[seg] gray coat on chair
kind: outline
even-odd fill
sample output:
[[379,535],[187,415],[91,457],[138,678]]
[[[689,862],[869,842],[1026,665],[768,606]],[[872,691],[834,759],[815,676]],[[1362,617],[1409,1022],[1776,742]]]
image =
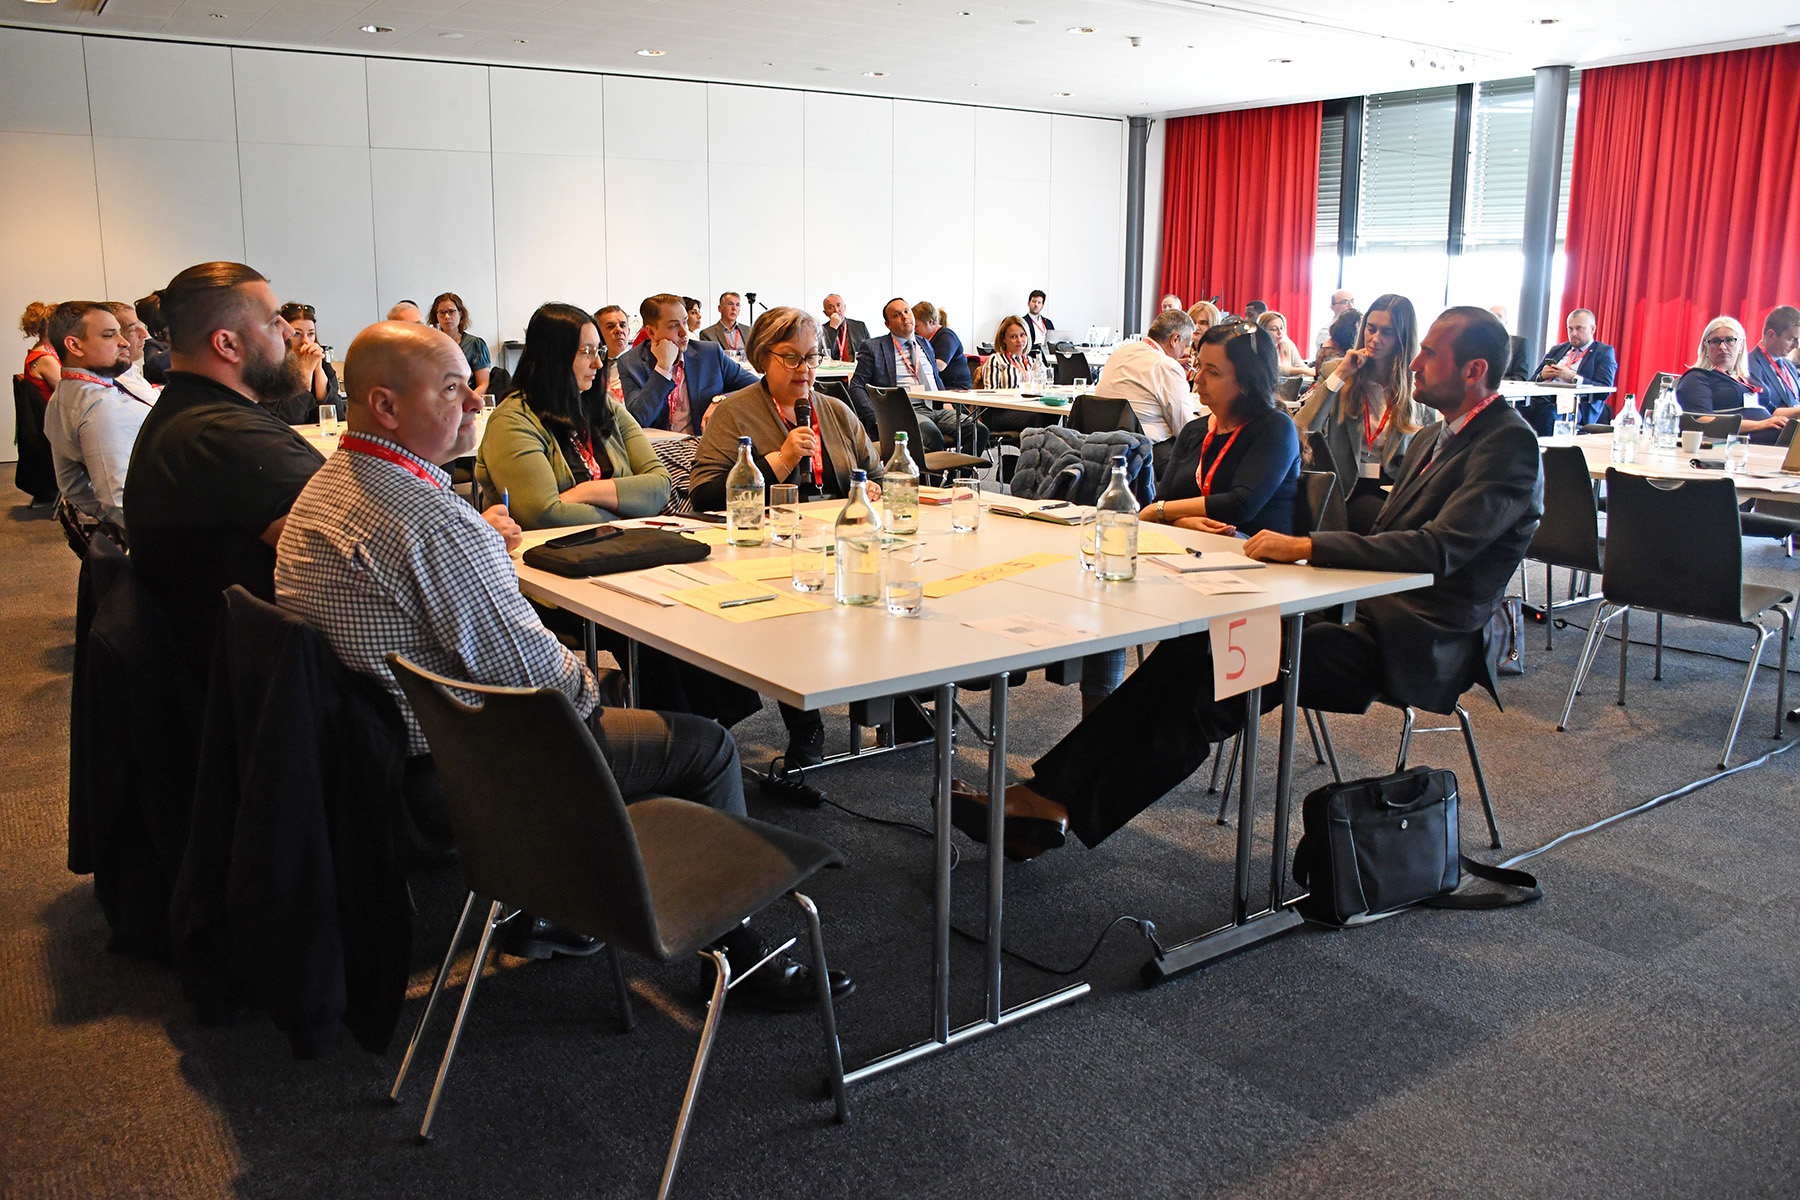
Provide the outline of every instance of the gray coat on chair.
[[1110,478],[1110,461],[1115,454],[1125,452],[1127,482],[1140,505],[1150,503],[1156,497],[1151,442],[1144,435],[1121,430],[1083,434],[1058,425],[1026,429],[1022,433],[1019,459],[1012,482],[1012,494],[1028,498],[1062,498],[1081,505],[1093,505]]

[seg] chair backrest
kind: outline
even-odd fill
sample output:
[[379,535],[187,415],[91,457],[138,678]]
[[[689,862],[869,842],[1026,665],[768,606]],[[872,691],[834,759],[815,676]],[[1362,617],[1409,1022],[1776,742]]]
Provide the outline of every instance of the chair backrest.
[[1783,426],[1777,436],[1775,445],[1785,447],[1792,445],[1797,429],[1800,429],[1800,423],[1790,419],[1787,424]]
[[1319,532],[1343,531],[1348,529],[1347,508],[1334,474],[1328,471],[1301,471],[1297,498],[1303,510],[1297,513],[1296,531],[1304,535]]
[[1584,451],[1575,446],[1550,446],[1541,451],[1544,492],[1543,515],[1525,556],[1529,559],[1581,571],[1594,572],[1602,571],[1599,543],[1598,507]]
[[816,379],[814,385],[815,390],[839,400],[854,411],[854,404],[847,382],[842,379]]
[[[393,652],[387,660],[427,739],[443,784],[462,871],[471,889],[637,953],[661,959],[644,864],[624,800],[594,738],[565,695],[553,689],[507,688],[473,685],[428,672]],[[479,704],[467,703],[452,691],[478,696]]]
[[1742,620],[1742,544],[1736,489],[1730,478],[1670,480],[1654,479],[1609,468],[1606,475],[1608,520],[1603,589],[1607,601],[1675,614],[1736,624]]
[[1277,398],[1282,402],[1290,405],[1298,403],[1303,389],[1308,381],[1304,376],[1296,374],[1284,377],[1277,386],[1276,393]]
[[907,435],[910,451],[916,462],[922,462],[924,446],[918,423],[917,414],[904,387],[886,388],[869,384],[866,389],[876,413],[879,437],[879,451],[884,462],[892,456],[895,433],[902,432]]
[[1690,413],[1683,411],[1680,420],[1681,432],[1700,431],[1713,439],[1722,439],[1739,433],[1743,419],[1743,413],[1699,414]]
[[490,371],[487,394],[496,398],[503,398],[511,388],[512,377],[510,371],[505,366],[495,366]]
[[1071,385],[1078,378],[1092,381],[1094,377],[1085,354],[1078,352],[1066,353],[1058,349],[1054,383],[1063,386]]
[[1310,454],[1310,464],[1313,470],[1337,473],[1337,465],[1334,460],[1327,438],[1323,432],[1315,430],[1307,434],[1307,444]]
[[1119,430],[1142,433],[1141,425],[1129,401],[1122,398],[1091,396],[1076,396],[1071,406],[1067,420],[1069,427],[1083,433]]

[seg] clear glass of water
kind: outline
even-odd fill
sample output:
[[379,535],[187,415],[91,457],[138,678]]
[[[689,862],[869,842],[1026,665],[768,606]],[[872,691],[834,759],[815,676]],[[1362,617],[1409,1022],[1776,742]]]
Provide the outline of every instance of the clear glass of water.
[[1725,438],[1725,467],[1729,473],[1744,473],[1748,470],[1749,438],[1733,434]]
[[322,434],[328,436],[335,435],[338,431],[338,425],[335,404],[322,404],[318,409],[320,430]]
[[979,478],[970,477],[951,481],[951,525],[954,532],[973,532],[979,529],[982,506],[982,483]]
[[1086,389],[1088,385],[1088,379],[1085,377],[1077,376],[1072,381],[1073,388],[1078,392]]
[[923,608],[923,583],[921,569],[923,562],[923,544],[915,539],[891,541],[884,548],[884,595],[888,613],[898,616],[916,616]]
[[1553,426],[1553,439],[1559,442],[1567,442],[1575,436],[1576,428],[1574,420],[1560,415],[1555,419]]
[[771,543],[782,545],[789,545],[800,518],[798,507],[799,487],[795,484],[772,484],[768,490],[768,526]]
[[823,521],[802,519],[798,521],[791,537],[791,582],[796,591],[812,593],[822,591],[825,585],[829,550],[832,544],[833,536],[831,525]]
[[1080,560],[1083,571],[1091,572],[1096,569],[1097,533],[1095,514],[1091,512],[1073,526],[1077,536]]

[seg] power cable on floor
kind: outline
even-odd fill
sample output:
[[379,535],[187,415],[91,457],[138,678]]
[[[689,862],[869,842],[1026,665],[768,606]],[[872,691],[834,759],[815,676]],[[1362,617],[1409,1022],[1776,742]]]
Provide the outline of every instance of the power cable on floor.
[[[1001,953],[1040,972],[1063,976],[1076,974],[1086,967],[1115,928],[1124,923],[1134,924],[1159,955],[1164,954],[1164,948],[1156,937],[1154,921],[1127,914],[1115,918],[1104,928],[1087,953],[1080,961],[1068,968],[1060,968],[1039,962],[1021,953],[1002,946]],[[985,935],[968,932],[953,924],[952,932],[969,941],[979,945],[986,945]]]

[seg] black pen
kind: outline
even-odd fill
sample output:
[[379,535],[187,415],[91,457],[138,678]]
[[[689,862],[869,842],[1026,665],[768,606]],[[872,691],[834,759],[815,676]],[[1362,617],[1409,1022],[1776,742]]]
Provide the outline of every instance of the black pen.
[[1187,553],[1196,557],[1202,557],[1203,553],[1201,550],[1189,547],[1185,549]]
[[721,609],[730,608],[777,599],[777,595],[772,593],[733,599],[720,602],[718,606]]
[[1053,503],[1041,506],[1038,511],[1047,511],[1054,509],[1071,506],[1069,501],[1058,501]]

